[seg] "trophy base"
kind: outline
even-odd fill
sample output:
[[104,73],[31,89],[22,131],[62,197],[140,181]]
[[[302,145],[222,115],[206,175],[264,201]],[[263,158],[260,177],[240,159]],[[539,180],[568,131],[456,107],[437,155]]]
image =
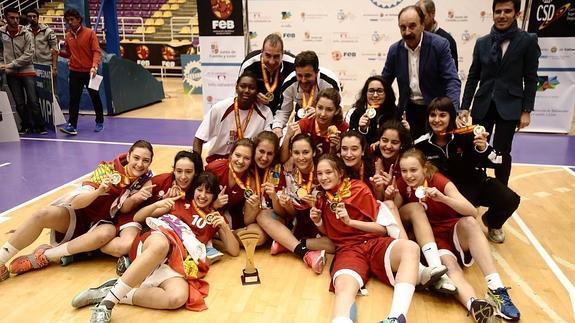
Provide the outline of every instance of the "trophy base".
[[261,282],[259,276],[258,270],[256,268],[254,273],[247,273],[245,269],[243,269],[243,273],[241,276],[242,285],[249,285],[260,284]]

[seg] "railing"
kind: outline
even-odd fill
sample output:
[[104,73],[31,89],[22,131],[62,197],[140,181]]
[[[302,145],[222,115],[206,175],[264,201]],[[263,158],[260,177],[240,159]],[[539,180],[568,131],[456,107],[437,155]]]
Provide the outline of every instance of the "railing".
[[[140,17],[118,17],[118,25],[119,33],[123,40],[136,39],[143,41],[145,41],[144,26],[144,20]],[[41,21],[49,26],[53,29],[57,36],[65,37],[66,25],[63,16],[41,16]],[[105,41],[104,23],[104,19],[102,18],[99,23],[97,36]],[[96,21],[96,18],[92,17],[89,21],[94,25]],[[140,31],[136,33],[139,29]]]
[[15,7],[19,10],[21,14],[25,12],[28,8],[34,7],[35,8],[39,8],[39,5],[38,0],[3,0],[5,1],[0,1],[0,17],[3,18],[3,13],[5,8],[11,7]]
[[191,43],[196,35],[194,35],[194,23],[195,17],[187,17],[170,17],[170,30],[171,40],[189,40]]

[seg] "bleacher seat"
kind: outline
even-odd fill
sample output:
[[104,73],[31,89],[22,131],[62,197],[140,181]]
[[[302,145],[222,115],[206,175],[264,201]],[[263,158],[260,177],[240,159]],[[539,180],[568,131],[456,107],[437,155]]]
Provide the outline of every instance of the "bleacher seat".
[[147,34],[155,34],[156,32],[156,28],[153,26],[150,26],[146,27],[146,28],[144,33]]
[[163,13],[163,17],[166,18],[172,17],[172,12],[170,11],[164,11]]
[[160,26],[164,25],[164,19],[158,18],[159,19],[155,19],[154,24],[154,26]]
[[160,10],[165,11],[170,10],[170,5],[166,3],[164,4],[162,4],[160,8]]
[[179,32],[179,34],[185,34],[183,35],[191,34],[191,28],[188,26],[184,26]]
[[145,19],[144,25],[146,26],[150,26],[154,25],[154,19],[152,18],[149,18]]
[[171,4],[170,9],[170,10],[175,11],[175,10],[179,10],[180,8],[178,4]]
[[160,11],[155,11],[152,16],[154,18],[161,18],[162,16],[162,12]]

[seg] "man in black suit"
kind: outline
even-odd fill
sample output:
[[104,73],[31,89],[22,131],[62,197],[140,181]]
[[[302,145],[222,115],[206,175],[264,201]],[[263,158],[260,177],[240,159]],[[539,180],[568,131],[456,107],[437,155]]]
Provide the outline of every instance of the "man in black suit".
[[438,23],[435,19],[435,14],[436,10],[434,2],[431,0],[419,0],[419,5],[423,12],[425,16],[424,23],[424,27],[425,31],[431,32],[443,37],[449,41],[451,56],[453,57],[456,69],[458,71],[458,58],[457,45],[455,40],[450,33],[439,27]]
[[[534,104],[537,82],[537,73],[539,58],[541,53],[537,40],[537,35],[519,29],[516,20],[520,12],[521,0],[493,0],[493,16],[494,24],[489,34],[478,39],[476,43],[461,106],[460,119],[466,120],[473,100],[471,113],[474,123],[483,125],[489,133],[493,135],[493,148],[503,154],[501,164],[495,167],[496,178],[507,185],[511,169],[511,155],[512,141],[516,130],[528,126],[530,122],[530,114],[534,109]],[[496,130],[493,134],[494,125]]]

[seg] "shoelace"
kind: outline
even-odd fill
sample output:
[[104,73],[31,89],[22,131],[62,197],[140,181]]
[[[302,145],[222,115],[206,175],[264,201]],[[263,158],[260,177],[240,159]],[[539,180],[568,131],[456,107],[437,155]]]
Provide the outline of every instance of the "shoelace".
[[90,321],[95,323],[102,322],[108,322],[110,319],[110,313],[105,306],[96,306],[94,309],[91,320]]

